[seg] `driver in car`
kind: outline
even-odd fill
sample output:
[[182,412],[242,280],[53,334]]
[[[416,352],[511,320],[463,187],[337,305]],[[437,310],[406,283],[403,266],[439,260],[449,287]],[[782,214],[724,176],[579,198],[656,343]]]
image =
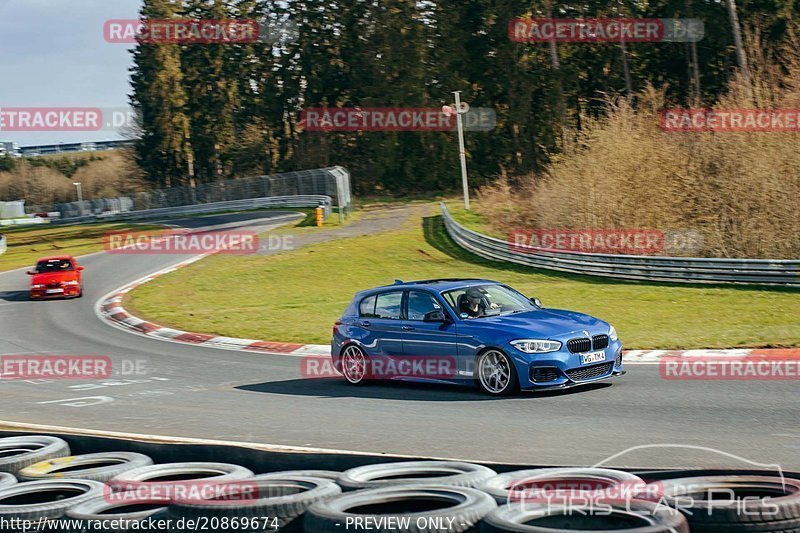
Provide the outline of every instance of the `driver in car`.
[[[465,297],[461,299],[460,313],[466,313],[470,318],[474,318],[484,316],[487,308],[484,302],[484,296],[488,296],[483,292],[476,288],[471,288],[466,291]],[[489,307],[491,309],[496,309],[500,307],[497,304],[491,303]]]

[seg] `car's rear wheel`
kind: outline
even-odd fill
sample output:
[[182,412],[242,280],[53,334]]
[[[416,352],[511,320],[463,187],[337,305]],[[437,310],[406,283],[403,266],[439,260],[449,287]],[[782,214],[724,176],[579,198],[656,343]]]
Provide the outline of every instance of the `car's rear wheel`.
[[508,356],[501,351],[496,349],[489,349],[481,354],[478,358],[477,363],[477,377],[476,381],[479,387],[485,392],[494,396],[503,396],[513,394],[518,389],[518,382],[515,368]]
[[349,345],[344,350],[341,357],[341,365],[342,373],[347,381],[353,385],[363,385],[369,381],[369,359],[362,349],[355,345]]

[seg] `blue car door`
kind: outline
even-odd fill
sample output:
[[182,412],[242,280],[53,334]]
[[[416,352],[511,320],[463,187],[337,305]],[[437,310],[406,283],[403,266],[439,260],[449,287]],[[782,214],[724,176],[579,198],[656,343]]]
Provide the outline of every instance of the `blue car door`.
[[[406,358],[430,358],[429,364],[420,366],[423,375],[413,377],[424,377],[432,379],[443,379],[448,380],[458,378],[458,361],[457,336],[456,325],[452,320],[442,304],[433,294],[422,290],[408,290],[405,317],[402,324],[403,334],[403,347]],[[443,313],[445,320],[430,321],[431,313]]]
[[403,294],[403,290],[396,290],[376,294],[374,311],[370,314],[363,311],[358,323],[364,334],[362,342],[369,356],[379,359],[386,357],[399,356],[403,354],[402,329],[402,323],[401,319]]

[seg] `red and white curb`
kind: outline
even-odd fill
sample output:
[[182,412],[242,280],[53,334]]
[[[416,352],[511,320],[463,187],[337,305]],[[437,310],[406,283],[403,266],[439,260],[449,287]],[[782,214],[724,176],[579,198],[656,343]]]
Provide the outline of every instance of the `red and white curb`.
[[[110,324],[128,331],[165,341],[222,349],[301,357],[308,356],[326,356],[330,354],[330,345],[303,344],[236,338],[172,329],[134,316],[127,312],[122,305],[122,301],[128,292],[159,277],[194,263],[212,254],[204,254],[196,256],[132,282],[108,294],[99,300],[96,306],[96,314],[103,320]],[[626,350],[623,356],[626,365],[658,365],[665,358],[673,360],[677,358],[689,360],[701,358],[711,358],[718,359],[729,358],[733,360],[750,358],[789,359],[800,360],[800,348],[788,348],[784,349],[704,349],[682,350]]]
[[171,273],[211,255],[203,254],[186,260],[137,280],[109,293],[98,301],[96,308],[97,315],[106,322],[131,332],[166,341],[204,346],[214,348],[296,356],[326,355],[330,353],[330,347],[326,345],[309,345],[236,338],[178,330],[160,325],[137,317],[127,312],[122,305],[122,301],[128,292],[163,275]]
[[778,360],[800,360],[800,348],[770,348],[766,349],[704,349],[682,350],[626,350],[623,355],[625,364],[654,365],[659,364],[663,359],[676,360],[723,360],[728,359],[733,360],[763,359]]
[[[95,305],[95,313],[99,318],[109,324],[131,332],[170,342],[198,345],[214,348],[296,356],[325,355],[331,353],[328,345],[308,345],[235,338],[178,330],[144,320],[128,313],[122,305],[122,301],[128,292],[163,275],[173,272],[219,252],[219,250],[197,255],[132,282],[103,296]],[[272,223],[296,218],[300,215],[289,215],[272,219]],[[215,226],[216,229],[238,225],[238,222]],[[172,236],[155,239],[154,241],[164,241]],[[134,245],[129,245],[122,248],[128,248]]]

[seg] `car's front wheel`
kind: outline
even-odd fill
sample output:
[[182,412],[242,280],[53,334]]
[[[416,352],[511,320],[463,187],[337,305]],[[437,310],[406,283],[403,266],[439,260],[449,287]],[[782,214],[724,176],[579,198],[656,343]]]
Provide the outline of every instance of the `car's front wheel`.
[[368,382],[369,374],[369,359],[362,349],[355,345],[351,345],[346,347],[341,356],[341,367],[342,373],[347,381],[353,385],[362,385]]
[[499,350],[491,349],[484,352],[478,357],[477,364],[477,377],[476,381],[479,387],[485,392],[494,396],[503,396],[513,394],[518,389],[518,382],[514,365],[506,354]]

